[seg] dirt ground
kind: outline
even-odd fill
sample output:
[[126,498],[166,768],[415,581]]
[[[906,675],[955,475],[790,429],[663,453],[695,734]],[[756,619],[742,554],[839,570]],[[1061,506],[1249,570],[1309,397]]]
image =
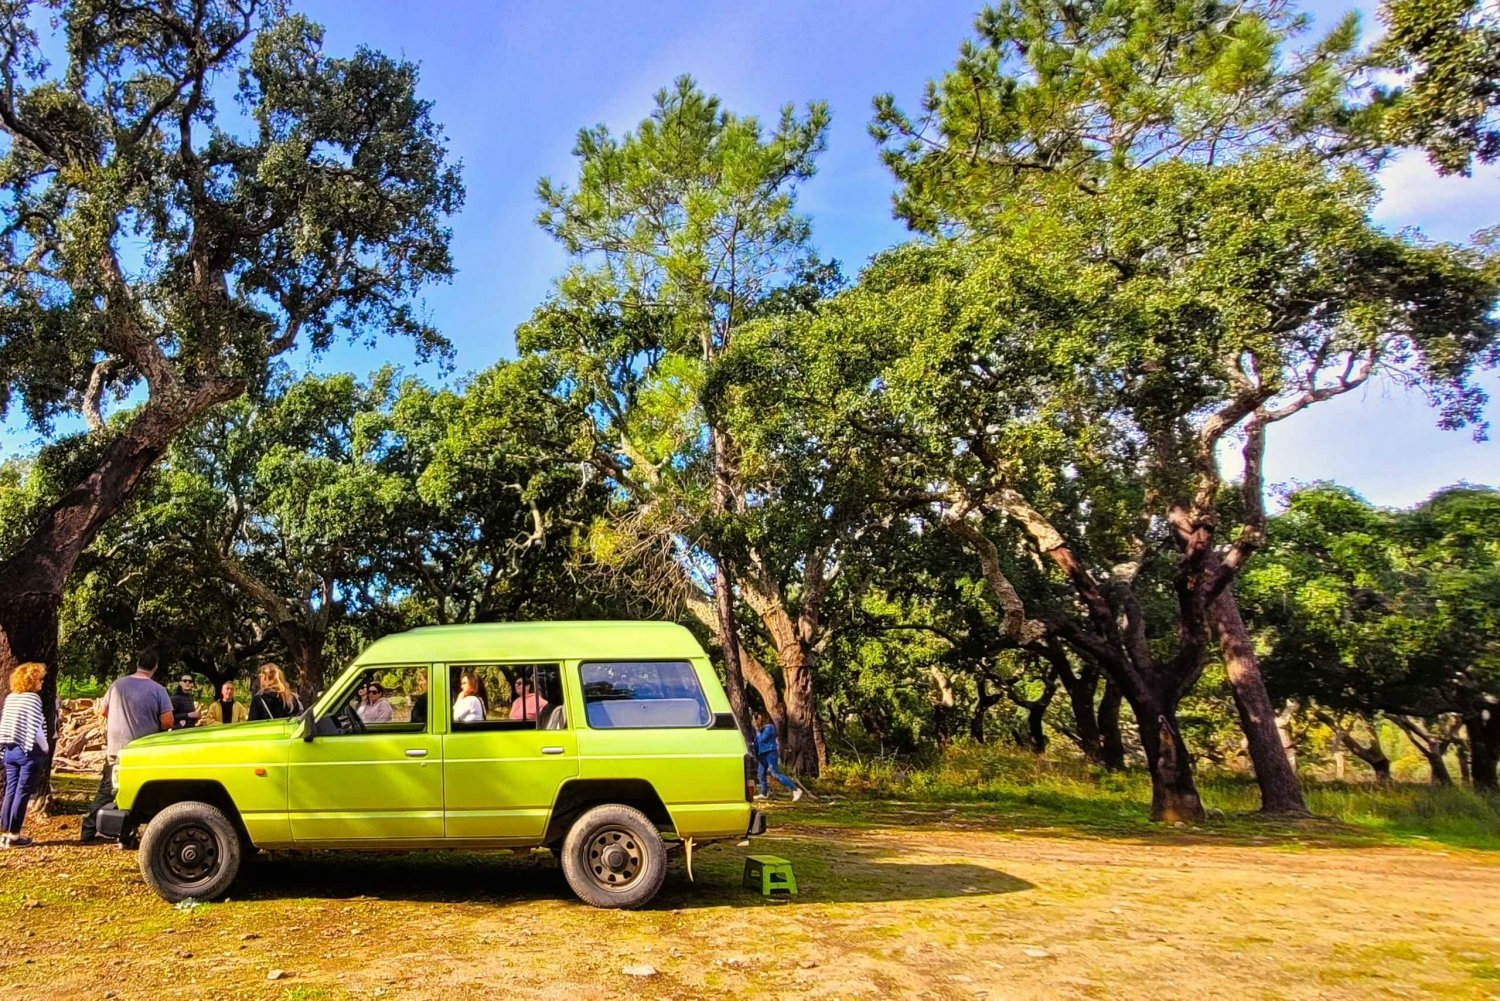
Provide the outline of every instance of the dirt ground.
[[[749,849],[718,845],[695,856],[695,884],[678,859],[657,902],[642,912],[595,911],[575,901],[551,857],[497,854],[323,855],[257,861],[225,902],[174,909],[144,888],[132,851],[76,845],[77,817],[60,817],[35,826],[39,847],[0,852],[0,993],[10,998],[461,998],[498,995],[526,998],[863,998],[1500,998],[1500,859],[1493,853],[1347,844],[1313,829],[1264,837],[1171,831],[1100,839],[1009,825],[991,809],[805,803],[774,806],[772,833]],[[744,856],[753,850],[792,859],[801,893],[793,899],[765,899],[739,885]],[[626,975],[626,968],[650,967],[649,976]]]

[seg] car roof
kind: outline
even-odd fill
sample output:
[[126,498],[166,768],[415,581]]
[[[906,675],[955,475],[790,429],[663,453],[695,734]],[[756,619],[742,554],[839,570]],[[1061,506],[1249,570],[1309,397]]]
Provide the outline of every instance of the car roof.
[[703,648],[688,630],[674,623],[647,621],[578,621],[487,623],[422,627],[378,639],[361,653],[354,664],[527,662],[531,661],[692,659],[704,656]]

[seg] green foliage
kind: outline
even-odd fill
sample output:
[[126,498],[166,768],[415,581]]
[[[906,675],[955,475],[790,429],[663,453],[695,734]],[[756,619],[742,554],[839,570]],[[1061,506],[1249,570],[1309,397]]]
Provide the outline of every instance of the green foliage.
[[622,306],[647,309],[664,315],[663,348],[696,355],[707,323],[720,340],[770,286],[772,277],[786,261],[797,259],[808,236],[807,220],[794,211],[795,184],[812,176],[817,155],[825,148],[828,112],[822,103],[811,104],[800,120],[790,104],[783,109],[775,130],[766,135],[757,119],[722,111],[718,99],[703,93],[687,75],[657,93],[653,114],[618,140],[603,126],[580,131],[574,150],[580,172],[573,190],[544,178],[537,186],[543,206],[537,222],[576,257],[599,256],[595,275],[621,293]]
[[1012,222],[1006,209],[1038,188],[1051,196],[1079,190],[1093,193],[1128,171],[1166,161],[1221,165],[1265,146],[1312,146],[1334,131],[1353,149],[1358,112],[1346,85],[1358,38],[1356,17],[1349,14],[1326,35],[1299,51],[1288,45],[1307,31],[1307,18],[1286,4],[1268,1],[1235,4],[1206,0],[1169,4],[1151,0],[1087,0],[1083,3],[1006,1],[983,9],[975,21],[977,39],[965,41],[954,68],[929,86],[917,118],[900,111],[891,95],[877,97],[871,130],[901,188],[895,198],[896,213],[921,232],[962,229],[987,233]]
[[1346,490],[1327,486],[1304,489],[1290,496],[1286,512],[1272,520],[1268,549],[1245,575],[1240,592],[1248,613],[1262,626],[1267,675],[1274,692],[1311,698],[1330,708],[1366,713],[1385,712],[1429,717],[1443,713],[1475,711],[1486,698],[1500,694],[1500,649],[1495,640],[1500,619],[1500,494],[1488,489],[1451,487],[1408,512],[1377,510]]
[[1371,55],[1374,66],[1403,73],[1401,84],[1383,98],[1390,103],[1382,122],[1392,142],[1423,148],[1441,173],[1469,175],[1475,162],[1490,163],[1500,156],[1500,11],[1483,0],[1387,0],[1380,12],[1388,30]]
[[538,358],[486,370],[460,391],[436,390],[384,368],[363,384],[350,375],[312,376],[279,388],[263,403],[237,402],[182,436],[126,514],[85,556],[63,609],[68,668],[77,675],[109,676],[123,653],[149,642],[213,679],[273,658],[295,668],[320,672],[324,654],[347,659],[380,632],[422,623],[605,614],[609,605],[576,590],[568,571],[574,537],[605,504],[604,489],[575,455],[577,428],[551,390],[553,378]]
[[[280,16],[274,4],[181,0],[149,10],[114,0],[81,0],[57,6],[67,51],[55,69],[46,61],[35,30],[39,4],[9,4],[4,13],[5,126],[0,144],[0,202],[10,223],[0,236],[5,278],[0,303],[0,414],[17,395],[33,423],[44,430],[55,415],[110,394],[121,398],[144,378],[157,398],[211,376],[256,386],[267,377],[269,359],[301,341],[319,352],[341,331],[369,338],[388,332],[413,337],[425,352],[447,344],[413,309],[409,298],[423,282],[451,274],[445,218],[461,205],[463,190],[427,103],[415,97],[416,67],[363,48],[347,59],[324,54],[321,29],[298,15]],[[212,77],[239,75],[234,97],[246,113],[242,119],[222,116],[209,91]],[[139,262],[120,263],[127,242],[151,248]]]

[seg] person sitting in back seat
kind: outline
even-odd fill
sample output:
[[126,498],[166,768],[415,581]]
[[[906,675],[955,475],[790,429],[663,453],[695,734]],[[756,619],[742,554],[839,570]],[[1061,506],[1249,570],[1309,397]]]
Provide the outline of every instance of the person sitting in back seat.
[[549,704],[547,700],[539,696],[535,688],[525,687],[524,683],[516,698],[512,703],[509,712],[509,718],[513,720],[538,719]]
[[453,723],[474,723],[483,722],[487,715],[487,705],[484,696],[484,687],[482,681],[474,671],[465,669],[460,676],[460,693],[453,706]]

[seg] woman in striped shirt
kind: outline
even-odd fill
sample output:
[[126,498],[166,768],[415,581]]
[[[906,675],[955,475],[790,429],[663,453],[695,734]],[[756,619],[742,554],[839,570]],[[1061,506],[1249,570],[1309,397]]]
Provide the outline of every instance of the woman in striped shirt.
[[40,774],[48,749],[47,733],[40,692],[45,671],[43,663],[23,663],[13,671],[10,680],[10,691],[0,712],[0,755],[3,759],[5,787],[0,809],[0,848],[31,846],[32,840],[20,834],[34,780]]

